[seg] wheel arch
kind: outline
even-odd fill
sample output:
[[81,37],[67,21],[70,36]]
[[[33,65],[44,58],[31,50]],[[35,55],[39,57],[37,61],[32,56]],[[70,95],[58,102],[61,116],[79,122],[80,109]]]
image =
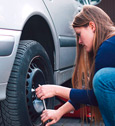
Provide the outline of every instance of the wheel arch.
[[54,59],[55,47],[53,38],[51,30],[46,20],[42,17],[38,15],[35,15],[30,18],[29,19],[24,26],[22,31],[21,40],[34,40],[38,42],[43,46],[47,53],[50,59],[52,65],[53,71],[54,69]]

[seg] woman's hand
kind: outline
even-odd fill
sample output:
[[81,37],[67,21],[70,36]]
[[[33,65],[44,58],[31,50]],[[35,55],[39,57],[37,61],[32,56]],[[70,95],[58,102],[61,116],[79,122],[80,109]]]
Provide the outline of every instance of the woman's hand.
[[55,123],[60,120],[61,117],[65,114],[73,110],[75,110],[72,104],[68,102],[66,102],[66,103],[56,110],[47,110],[49,109],[44,110],[41,116],[41,119],[43,123],[44,123],[49,120],[52,120],[45,125],[45,126],[49,126]]
[[40,86],[36,89],[36,93],[37,97],[41,99],[41,100],[55,96],[60,96],[64,98],[69,99],[70,92],[71,88],[69,88],[57,85],[41,85],[43,86],[38,85]]
[[52,120],[48,122],[45,126],[49,126],[57,122],[57,120],[58,122],[61,117],[61,115],[59,111],[60,110],[44,110],[41,116],[41,121],[44,123],[49,120]]
[[41,100],[55,96],[55,92],[56,86],[54,85],[43,85],[41,86],[40,84],[38,88],[36,88],[36,93],[37,97],[41,99]]

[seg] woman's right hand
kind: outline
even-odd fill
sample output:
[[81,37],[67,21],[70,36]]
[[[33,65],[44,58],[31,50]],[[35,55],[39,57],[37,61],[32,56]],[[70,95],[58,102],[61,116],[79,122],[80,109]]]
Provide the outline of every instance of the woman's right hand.
[[69,99],[70,98],[69,95],[70,97],[70,92],[71,88],[69,88],[57,85],[43,85],[41,86],[40,84],[38,88],[36,88],[36,93],[37,97],[41,99],[41,100],[55,96],[60,96],[64,98]]
[[37,97],[41,99],[41,100],[55,96],[55,93],[56,85],[43,85],[41,86],[40,84],[38,88],[36,88],[36,93]]

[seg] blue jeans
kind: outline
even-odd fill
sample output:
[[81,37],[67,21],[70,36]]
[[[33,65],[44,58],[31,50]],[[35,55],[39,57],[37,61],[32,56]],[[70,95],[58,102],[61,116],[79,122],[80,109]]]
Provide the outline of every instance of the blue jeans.
[[99,107],[103,120],[105,124],[105,126],[115,126],[115,68],[107,67],[108,68],[103,68],[96,72],[95,76],[94,74],[93,82],[93,86],[94,92],[98,102]]

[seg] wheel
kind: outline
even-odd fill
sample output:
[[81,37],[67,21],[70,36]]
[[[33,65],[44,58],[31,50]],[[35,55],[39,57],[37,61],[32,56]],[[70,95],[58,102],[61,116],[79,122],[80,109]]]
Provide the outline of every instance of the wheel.
[[[38,84],[48,84],[53,83],[53,72],[51,64],[47,54],[43,47],[37,42],[36,41],[28,40],[24,40],[20,42],[17,53],[12,70],[9,80],[7,88],[7,95],[6,100],[1,103],[2,115],[5,126],[30,126],[37,125],[42,122],[40,122],[40,115],[42,112],[44,108],[43,103],[40,99],[37,98],[35,94],[34,89],[38,87]],[[53,106],[53,99],[49,99],[45,100],[47,107],[47,108]]]

